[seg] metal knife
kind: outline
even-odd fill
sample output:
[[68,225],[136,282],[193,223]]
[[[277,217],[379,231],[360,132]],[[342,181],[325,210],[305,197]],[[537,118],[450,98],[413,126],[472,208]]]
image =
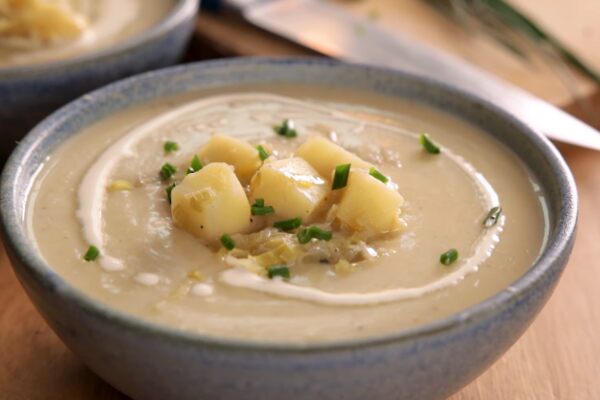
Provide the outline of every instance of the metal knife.
[[322,0],[226,0],[227,5],[236,9],[251,23],[261,28],[329,56],[349,61],[391,67],[443,82],[479,96],[503,108],[550,138],[559,141],[600,150],[600,132],[558,108],[501,79],[458,58],[422,44],[412,42],[373,23],[367,19],[356,16],[335,5]]

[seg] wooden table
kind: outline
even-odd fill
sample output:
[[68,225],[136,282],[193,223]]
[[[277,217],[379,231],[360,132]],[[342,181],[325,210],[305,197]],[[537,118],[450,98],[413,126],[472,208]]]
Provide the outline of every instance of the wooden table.
[[[552,298],[527,332],[504,356],[479,378],[451,398],[455,400],[478,399],[544,400],[549,399],[600,399],[600,270],[597,266],[600,255],[600,153],[564,145],[560,149],[573,171],[579,188],[581,210],[577,241],[569,264]],[[0,377],[0,400],[127,399],[87,369],[60,341],[48,327],[31,304],[14,276],[4,252],[0,247]],[[276,55],[307,54],[307,50],[261,32],[230,16],[215,16],[205,15],[199,22],[196,42],[192,44],[193,58],[212,56],[264,54]],[[569,110],[576,109],[571,101],[557,90],[541,84],[538,94]],[[600,97],[596,88],[581,80],[579,84],[586,96],[599,107]],[[359,11],[369,8],[368,4],[388,4],[389,0],[363,1],[350,4]],[[401,0],[403,11],[421,12],[412,0]],[[518,82],[522,79],[528,80],[527,75],[511,74],[509,70],[499,74]],[[596,31],[594,39],[600,44],[600,32]],[[542,0],[527,0],[540,5]],[[548,15],[561,15],[555,10]]]
[[[529,54],[529,61],[516,57],[485,36],[475,34],[457,25],[428,6],[424,0],[331,0],[346,8],[351,12],[404,37],[454,55],[491,72],[509,82],[513,83],[595,125],[600,127],[600,116],[597,110],[600,106],[600,91],[598,86],[574,72],[565,70],[534,53]],[[277,38],[269,33],[250,25],[231,12],[221,12],[217,14],[203,13],[197,23],[198,52],[205,56],[266,56],[315,55],[315,52],[281,38]],[[551,32],[588,64],[600,71],[600,26],[597,22],[600,11],[600,0],[509,0],[521,9],[527,11],[541,26],[552,27]]]

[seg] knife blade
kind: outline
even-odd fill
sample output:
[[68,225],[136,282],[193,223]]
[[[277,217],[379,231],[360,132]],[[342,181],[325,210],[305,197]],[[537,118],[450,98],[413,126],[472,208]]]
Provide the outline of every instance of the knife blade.
[[481,97],[506,110],[551,139],[600,151],[600,132],[569,114],[515,86],[465,61],[421,43],[415,43],[369,21],[346,11],[340,7],[322,0],[228,0],[227,4],[237,9],[251,24],[329,56],[348,61],[390,67],[442,82]]

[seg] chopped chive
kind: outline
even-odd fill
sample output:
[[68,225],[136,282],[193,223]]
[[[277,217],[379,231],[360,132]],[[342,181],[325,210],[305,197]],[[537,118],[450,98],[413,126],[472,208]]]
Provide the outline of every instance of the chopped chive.
[[163,147],[166,154],[179,150],[179,144],[173,141],[166,141]]
[[94,245],[90,245],[87,251],[83,257],[84,260],[89,262],[90,261],[94,261],[100,254],[100,253],[99,249],[95,246]]
[[257,145],[256,148],[260,157],[261,161],[265,161],[270,155],[269,154],[262,145]]
[[283,136],[287,138],[293,138],[297,136],[297,132],[295,128],[295,124],[293,120],[287,119],[286,119],[279,125],[277,125],[273,127],[274,130],[278,135]]
[[271,206],[265,206],[264,201],[264,199],[256,199],[254,204],[251,207],[251,214],[254,215],[266,215],[273,214],[275,209]]
[[263,207],[251,207],[251,214],[254,215],[269,215],[274,213],[274,208],[271,206],[267,206]]
[[267,271],[269,279],[272,279],[276,277],[281,277],[285,279],[289,279],[290,277],[290,271],[288,266],[286,265],[280,264],[282,265],[274,265],[269,267]]
[[199,155],[195,155],[192,160],[190,166],[187,170],[186,173],[188,174],[197,172],[201,170],[203,166],[198,156]]
[[161,168],[159,174],[160,172],[160,175],[163,180],[167,180],[171,178],[175,173],[177,171],[176,167],[169,163],[165,163]]
[[171,193],[173,189],[176,185],[176,183],[171,183],[170,185],[166,187],[165,191],[167,196],[168,203],[171,204]]
[[483,222],[483,226],[486,228],[490,228],[496,224],[502,212],[502,208],[498,206],[491,208]]
[[228,250],[230,250],[234,249],[235,245],[235,243],[231,237],[227,234],[223,234],[220,239],[221,244]]
[[389,180],[389,178],[373,167],[371,167],[369,171],[369,174],[380,181],[384,183],[387,183]]
[[433,143],[427,134],[421,134],[419,138],[419,142],[428,153],[433,154],[438,154],[440,153],[440,149],[437,145]]
[[286,231],[292,230],[297,228],[301,226],[302,222],[301,218],[293,218],[295,219],[290,219],[286,220],[278,221],[273,224],[273,226],[281,230]]
[[304,229],[297,234],[298,241],[302,244],[308,243],[311,239],[315,239],[327,241],[331,240],[332,236],[332,231],[327,231],[315,226],[311,226]]
[[447,266],[453,263],[458,259],[459,255],[458,251],[454,248],[447,251],[440,256],[440,263]]
[[332,190],[335,190],[343,188],[347,185],[351,164],[343,164],[336,166],[332,186]]

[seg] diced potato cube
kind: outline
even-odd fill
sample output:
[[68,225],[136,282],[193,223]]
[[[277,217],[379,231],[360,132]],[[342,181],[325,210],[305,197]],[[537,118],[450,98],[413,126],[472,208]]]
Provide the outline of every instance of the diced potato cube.
[[342,197],[339,203],[336,216],[344,228],[364,233],[368,236],[376,236],[402,229],[401,210],[404,200],[391,184],[385,184],[372,176],[366,171],[353,169],[350,173],[347,186],[343,191]]
[[235,169],[236,174],[242,183],[248,183],[254,174],[262,164],[259,154],[256,148],[241,140],[228,136],[220,134],[216,134],[199,150],[198,155],[202,162],[205,164],[216,162],[223,162],[232,165]]
[[232,234],[244,231],[250,225],[250,205],[242,186],[235,174],[233,167],[224,163],[210,163],[196,173],[188,174],[181,183],[174,187],[171,193],[171,206],[172,216],[175,224],[196,236],[211,241],[217,240],[225,233]]
[[363,160],[357,156],[349,152],[340,146],[320,136],[316,136],[309,139],[296,150],[296,155],[302,158],[310,164],[319,174],[327,179],[331,179],[336,166],[350,163],[354,169],[369,169],[372,165]]
[[291,158],[266,162],[258,171],[251,182],[251,199],[264,199],[265,204],[274,207],[275,215],[278,219],[286,219],[300,217],[305,222],[309,221],[319,210],[329,191],[329,187],[325,180],[305,161],[300,158]]

